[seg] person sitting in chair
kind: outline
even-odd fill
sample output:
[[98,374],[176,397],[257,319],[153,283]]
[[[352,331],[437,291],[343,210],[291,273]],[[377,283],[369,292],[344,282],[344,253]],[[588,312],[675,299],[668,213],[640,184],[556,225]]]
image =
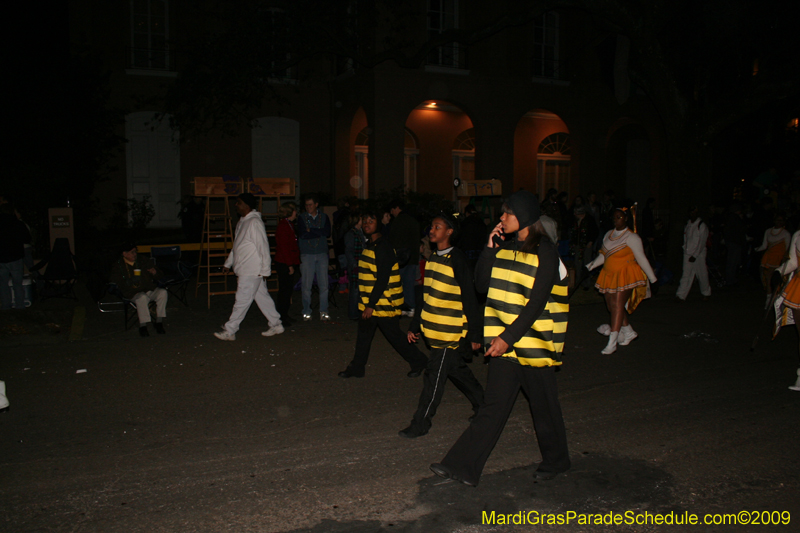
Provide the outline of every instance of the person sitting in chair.
[[156,301],[156,317],[155,330],[160,334],[164,334],[163,320],[166,316],[166,309],[168,294],[165,289],[158,287],[157,281],[162,275],[150,259],[146,260],[138,258],[137,246],[131,244],[124,244],[122,248],[121,258],[112,266],[109,281],[117,286],[123,298],[130,300],[136,305],[139,321],[139,332],[142,337],[149,337],[147,325],[151,320],[149,305],[151,301]]

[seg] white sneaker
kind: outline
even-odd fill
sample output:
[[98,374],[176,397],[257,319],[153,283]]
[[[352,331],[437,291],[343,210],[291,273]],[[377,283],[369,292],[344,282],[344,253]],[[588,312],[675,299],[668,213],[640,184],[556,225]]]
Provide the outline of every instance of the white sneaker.
[[404,316],[408,317],[413,318],[415,314],[415,310],[413,309],[408,310],[410,311],[401,311],[401,315]]
[[615,352],[617,348],[617,341],[619,332],[611,332],[609,336],[609,340],[607,346],[600,353],[606,355],[611,354]]
[[282,324],[278,324],[278,325],[270,327],[267,331],[262,332],[262,336],[268,337],[280,334],[284,332],[284,328]]
[[309,314],[304,314],[303,317],[303,321],[311,321],[312,319],[311,315]]
[[235,338],[235,334],[230,333],[226,330],[224,330],[220,332],[215,332],[214,335],[217,338],[224,341],[235,341],[236,337]]
[[605,336],[609,336],[610,332],[611,334],[611,329],[609,324],[603,324],[597,328],[597,332]]
[[326,312],[321,312],[320,315],[320,320],[323,321],[329,321],[330,319],[330,317],[328,313]]
[[618,339],[618,344],[623,346],[627,346],[631,342],[638,337],[638,333],[633,330],[631,326],[624,326],[621,330]]

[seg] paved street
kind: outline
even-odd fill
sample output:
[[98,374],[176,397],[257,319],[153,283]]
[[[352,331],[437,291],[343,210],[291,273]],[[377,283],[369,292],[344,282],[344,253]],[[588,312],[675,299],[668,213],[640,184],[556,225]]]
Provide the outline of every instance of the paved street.
[[[669,286],[639,308],[630,320],[641,337],[611,356],[599,355],[607,340],[594,330],[609,317],[594,291],[579,293],[571,310],[566,352],[558,383],[574,468],[551,482],[533,482],[532,475],[539,455],[525,398],[521,395],[477,489],[442,480],[431,473],[428,464],[440,460],[467,425],[470,404],[449,384],[430,434],[409,442],[396,436],[413,414],[423,381],[406,377],[407,366],[378,333],[365,378],[344,380],[336,377],[352,356],[356,330],[343,309],[332,309],[332,324],[300,323],[279,337],[262,338],[267,323],[253,305],[234,343],[213,338],[230,311],[233,296],[216,297],[209,312],[202,298],[168,304],[167,335],[141,339],[135,328],[123,332],[120,314],[100,314],[86,296],[84,330],[70,331],[74,303],[50,300],[26,312],[37,315],[2,316],[0,378],[6,382],[11,409],[0,415],[0,531],[129,532],[488,532],[540,530],[534,526],[482,525],[482,513],[671,513],[675,515],[789,510],[792,523],[776,529],[798,531],[800,517],[800,393],[790,391],[798,365],[797,334],[789,328],[770,343],[766,326],[755,352],[749,350],[763,315],[761,292],[753,284],[739,288],[716,292],[707,303],[694,291],[684,305],[675,300]],[[617,525],[589,527],[575,523],[545,528],[554,531],[731,531],[758,527]],[[486,366],[476,360],[471,367],[485,384]]]

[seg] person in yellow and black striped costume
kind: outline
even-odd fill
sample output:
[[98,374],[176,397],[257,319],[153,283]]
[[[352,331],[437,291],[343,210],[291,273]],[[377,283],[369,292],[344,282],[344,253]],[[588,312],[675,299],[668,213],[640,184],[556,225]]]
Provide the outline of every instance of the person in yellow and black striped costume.
[[[486,462],[501,434],[521,388],[527,395],[542,459],[534,475],[535,479],[546,480],[571,468],[565,429],[558,394],[554,368],[560,364],[566,335],[568,308],[567,272],[558,255],[556,245],[549,240],[539,220],[540,208],[535,195],[525,190],[512,194],[503,206],[501,221],[493,230],[476,266],[475,277],[477,291],[488,291],[484,321],[484,339],[490,359],[484,405],[476,417],[440,463],[431,464],[431,469],[435,474],[473,486],[477,485]],[[516,233],[516,239],[503,241],[501,235]]]
[[422,311],[416,314],[409,327],[408,341],[412,343],[418,341],[422,332],[431,349],[418,406],[410,425],[398,433],[401,437],[414,438],[427,434],[443,394],[448,377],[471,403],[476,415],[483,402],[484,394],[483,388],[466,364],[466,358],[471,361],[473,351],[481,348],[482,327],[481,312],[474,289],[472,270],[466,255],[462,250],[453,247],[452,241],[458,239],[457,222],[450,216],[443,213],[433,219],[429,236],[430,244],[436,248],[425,265],[424,289]]
[[378,230],[378,220],[373,212],[365,211],[362,215],[362,230],[368,242],[362,251],[358,266],[358,279],[360,298],[358,307],[361,312],[361,317],[358,322],[358,331],[354,357],[346,369],[338,374],[342,378],[363,377],[375,331],[379,328],[391,345],[411,365],[408,377],[419,377],[427,365],[427,358],[413,344],[409,344],[399,325],[400,307],[403,303],[403,293],[396,256],[389,242]]

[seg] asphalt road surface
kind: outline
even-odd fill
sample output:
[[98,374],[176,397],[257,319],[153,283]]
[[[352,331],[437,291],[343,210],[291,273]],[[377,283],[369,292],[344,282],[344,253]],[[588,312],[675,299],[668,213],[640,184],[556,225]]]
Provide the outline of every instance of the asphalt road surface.
[[[772,342],[766,325],[754,353],[749,349],[763,317],[763,298],[755,285],[717,292],[705,303],[696,292],[682,305],[666,289],[641,305],[630,319],[640,338],[612,355],[600,355],[607,339],[594,331],[609,315],[594,291],[581,294],[571,310],[564,364],[558,378],[573,468],[550,482],[534,482],[532,474],[540,457],[526,401],[522,393],[476,489],[433,476],[428,465],[441,459],[467,425],[471,410],[465,398],[450,384],[428,435],[410,441],[396,435],[411,419],[423,381],[406,377],[407,365],[377,333],[365,379],[336,377],[352,356],[357,328],[342,309],[332,309],[333,323],[301,322],[275,338],[262,338],[267,323],[253,305],[234,343],[220,341],[211,336],[227,318],[233,297],[216,296],[209,311],[203,298],[190,300],[190,307],[170,301],[167,334],[140,338],[135,328],[124,332],[120,315],[99,313],[87,299],[76,304],[87,311],[84,325],[74,318],[75,302],[47,301],[23,313],[4,313],[0,322],[0,378],[6,382],[11,409],[0,414],[0,532],[288,532],[301,533],[591,531],[800,531],[800,393],[788,389],[796,380],[798,341],[795,330],[785,330]],[[654,525],[657,516],[679,522],[694,514],[699,521],[731,519],[782,522],[779,526]],[[543,527],[530,524],[546,514],[570,523]],[[470,366],[484,384],[486,366],[478,359]],[[619,524],[584,525],[585,520],[622,520]]]

